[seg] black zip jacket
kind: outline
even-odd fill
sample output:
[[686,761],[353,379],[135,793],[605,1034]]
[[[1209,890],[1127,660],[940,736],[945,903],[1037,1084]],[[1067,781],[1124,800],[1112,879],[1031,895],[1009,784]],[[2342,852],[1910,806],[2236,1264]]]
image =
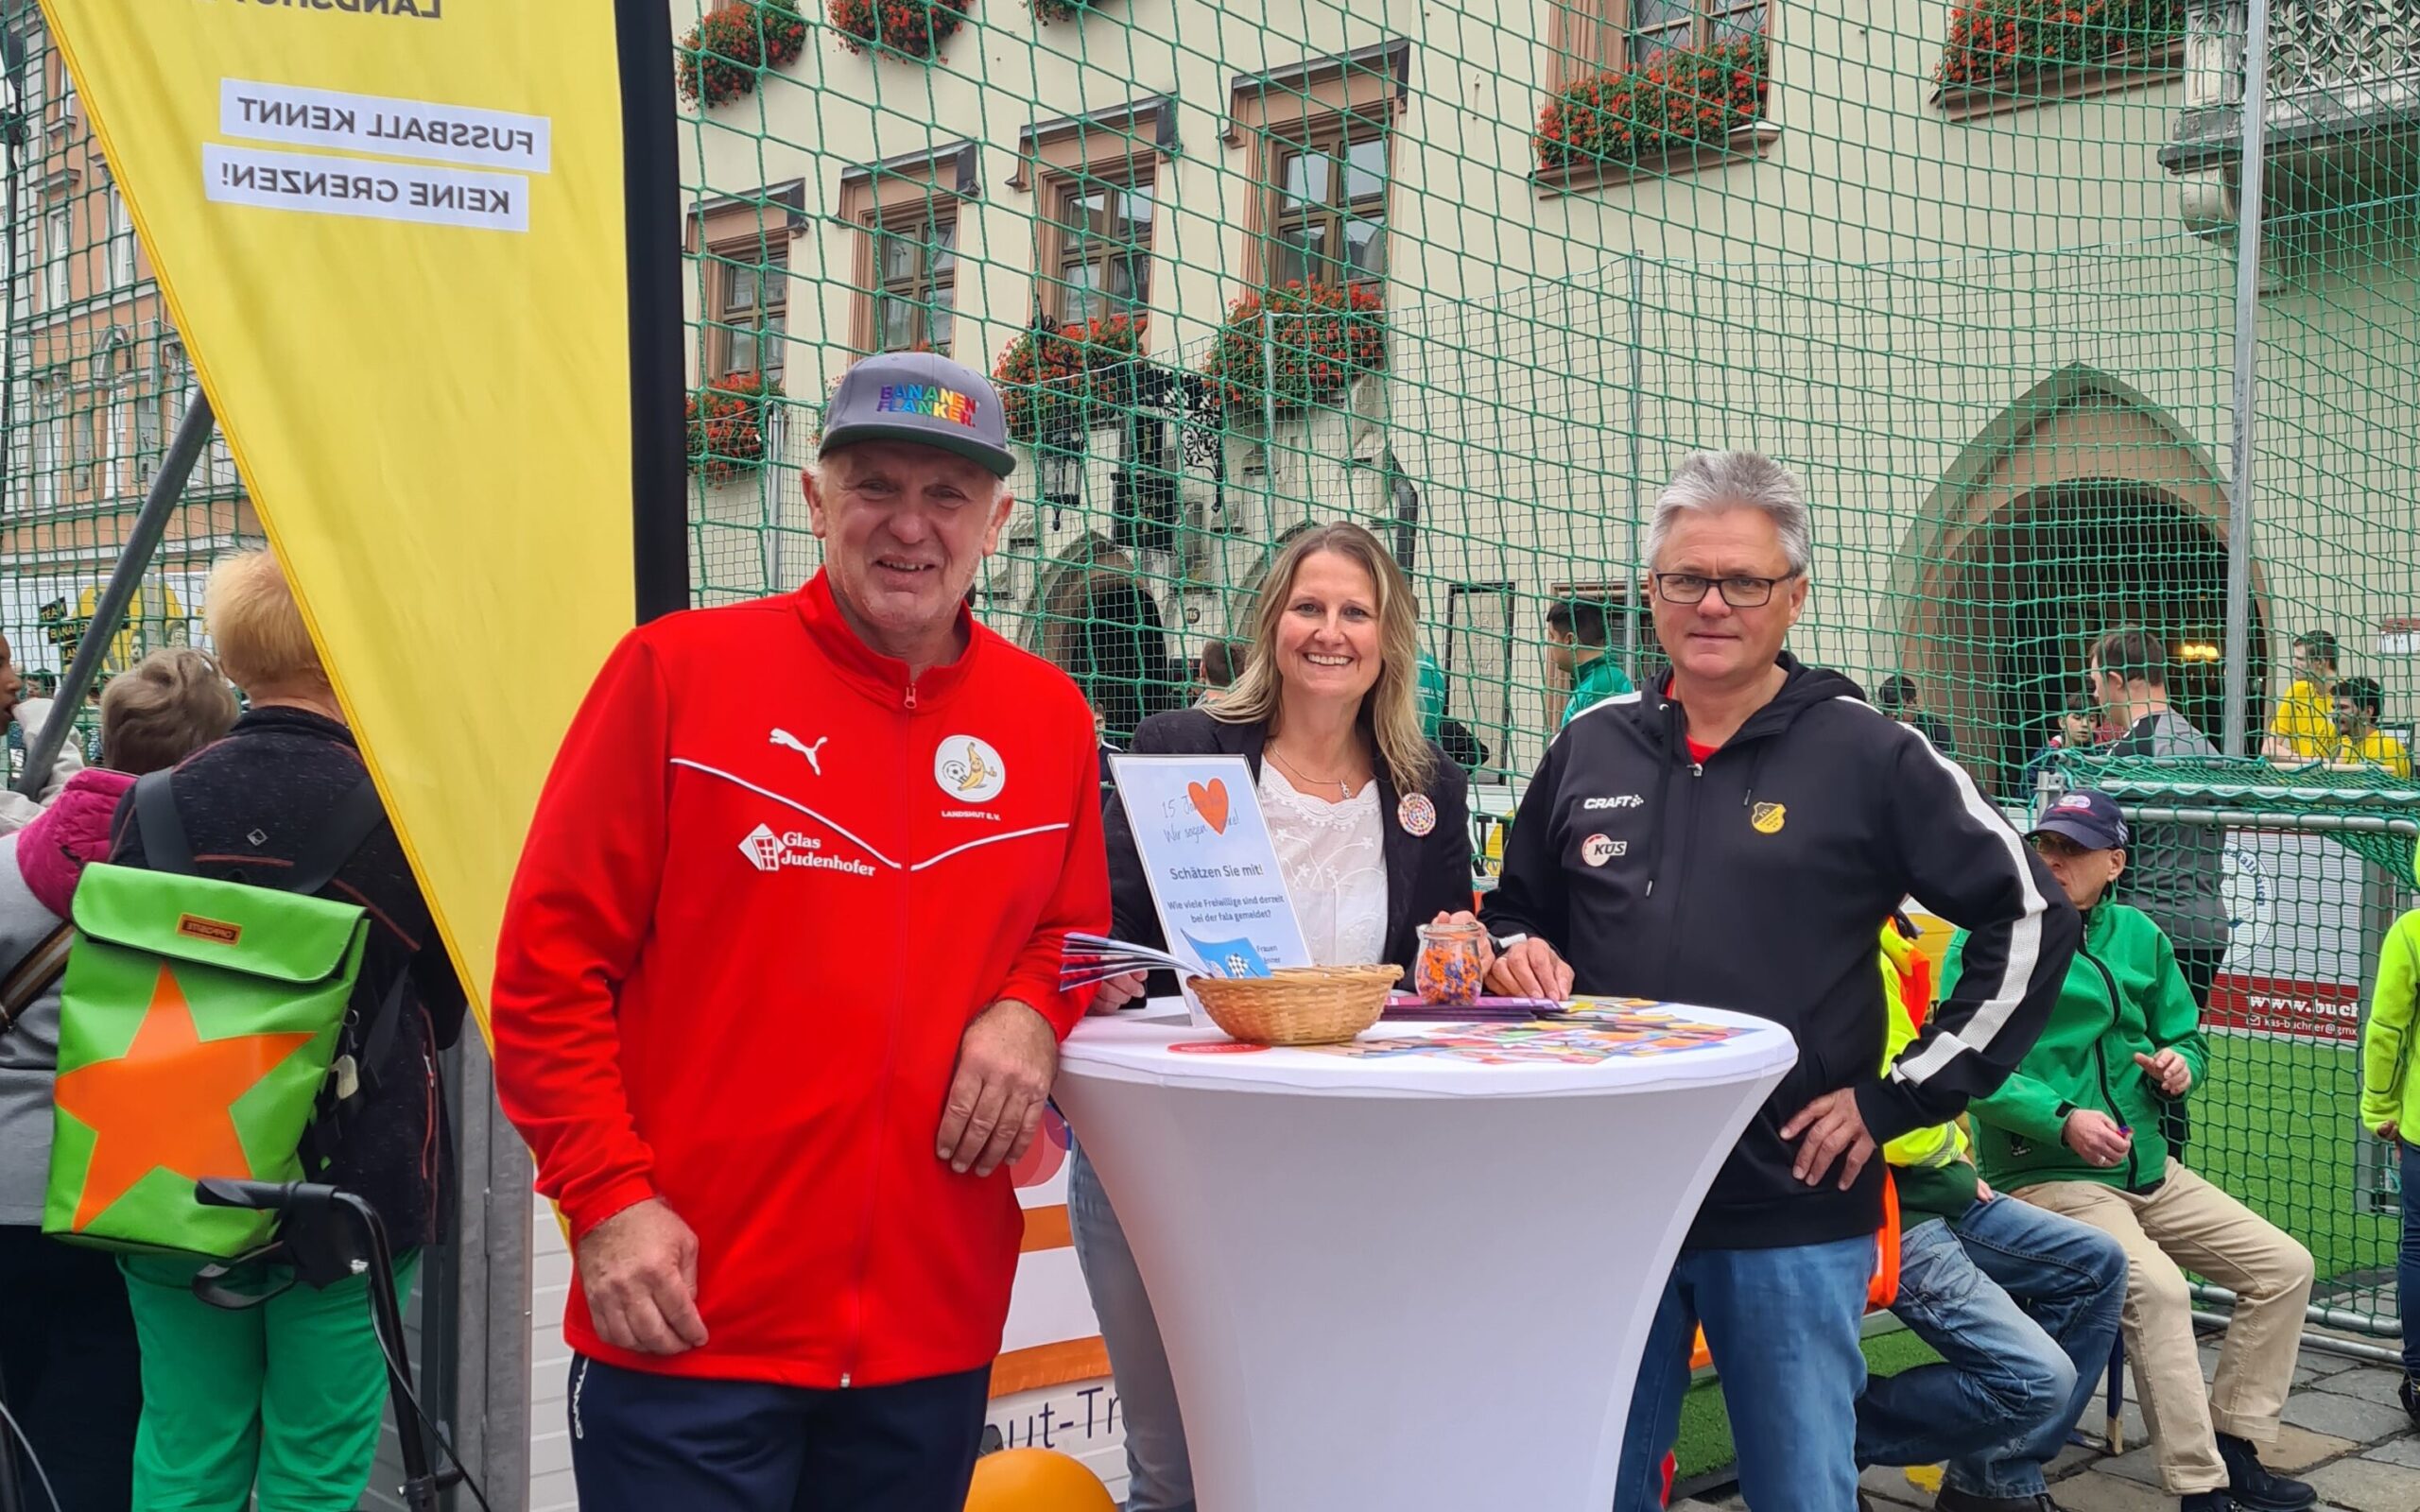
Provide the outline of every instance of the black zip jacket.
[[[1800,1058],[1747,1128],[1714,1182],[1685,1244],[1690,1248],[1763,1248],[1833,1242],[1879,1228],[1884,1164],[1877,1152],[1850,1191],[1798,1181],[1780,1127],[1818,1095],[1850,1087],[1876,1143],[1958,1115],[1970,1098],[1995,1091],[2042,1033],[2079,939],[2078,918],[2037,858],[1966,775],[1912,730],[1868,706],[1848,678],[1784,657],[1783,689],[1701,766],[1688,755],[1683,709],[1660,694],[1621,696],[1584,712],[1557,736],[1519,806],[1485,917],[1493,933],[1543,936],[1572,965],[1579,993],[1630,995],[1738,1010],[1780,1023],[1795,1037]],[[1881,923],[1909,897],[1970,934],[1960,981],[1886,1075],[1881,1075],[1886,1009],[1876,962]]]

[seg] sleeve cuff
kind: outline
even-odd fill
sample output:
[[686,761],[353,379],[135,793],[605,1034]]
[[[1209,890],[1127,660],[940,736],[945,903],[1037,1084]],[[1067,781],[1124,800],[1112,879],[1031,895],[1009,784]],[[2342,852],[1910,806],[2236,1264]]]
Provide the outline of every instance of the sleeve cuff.
[[659,1195],[647,1177],[629,1177],[610,1183],[576,1205],[564,1204],[564,1211],[570,1224],[572,1240],[575,1245],[602,1223],[627,1210]]
[[1057,990],[1055,985],[1024,978],[1012,978],[1001,988],[994,1002],[1014,1002],[1037,1013],[1051,1024],[1056,1039],[1063,1040],[1084,1017],[1097,988],[1088,988],[1068,991]]
[[1860,1117],[1869,1134],[1879,1145],[1888,1143],[1930,1122],[1915,1105],[1910,1096],[1887,1080],[1876,1080],[1857,1087],[1855,1095]]

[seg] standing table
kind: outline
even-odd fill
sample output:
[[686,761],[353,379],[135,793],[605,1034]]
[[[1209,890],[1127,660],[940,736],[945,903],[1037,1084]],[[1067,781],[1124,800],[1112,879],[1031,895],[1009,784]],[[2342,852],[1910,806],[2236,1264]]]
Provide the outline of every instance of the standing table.
[[1702,1197],[1742,1128],[1796,1057],[1787,1031],[1745,1015],[1643,1003],[1597,1026],[1378,1024],[1347,1052],[1247,1047],[1193,1025],[1089,1020],[1065,1041],[1056,1096],[1115,1207],[1150,1295],[1183,1407],[1198,1499],[1211,1512],[1423,1511],[1603,1512],[1611,1503],[1629,1400],[1659,1292]]

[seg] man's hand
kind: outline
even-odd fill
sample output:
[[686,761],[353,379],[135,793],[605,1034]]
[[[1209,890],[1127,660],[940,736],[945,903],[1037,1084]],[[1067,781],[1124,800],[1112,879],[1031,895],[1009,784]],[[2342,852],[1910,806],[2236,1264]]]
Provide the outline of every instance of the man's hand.
[[2389,1145],[2391,1155],[2399,1154],[2400,1145],[2398,1123],[2394,1120],[2388,1120],[2378,1127],[2376,1135]]
[[1487,975],[1487,987],[1499,995],[1530,997],[1560,1002],[1571,996],[1574,981],[1573,971],[1546,940],[1532,936],[1516,943],[1497,957]]
[[2067,1116],[2062,1132],[2065,1143],[2090,1164],[2102,1167],[2114,1166],[2126,1157],[2131,1148],[2131,1131],[2120,1126],[2105,1114],[2090,1109],[2077,1109]]
[[587,1232],[578,1242],[576,1263],[595,1325],[603,1341],[624,1350],[672,1356],[705,1344],[709,1337],[697,1306],[699,1244],[696,1235],[662,1198],[650,1198],[614,1214]]
[[1058,1043],[1052,1024],[1022,1001],[1004,1000],[992,1005],[970,1024],[962,1036],[957,1069],[945,1101],[937,1139],[936,1152],[955,1172],[987,1177],[1003,1162],[1019,1159],[1034,1138],[1058,1063]]
[[1144,996],[1146,977],[1143,972],[1134,972],[1107,979],[1099,984],[1088,1013],[1098,1015],[1113,1013]]
[[1996,1199],[1998,1195],[1979,1175],[1977,1178],[1977,1194],[1979,1202],[1989,1203]]
[[1841,1089],[1819,1097],[1799,1111],[1780,1131],[1785,1142],[1805,1135],[1793,1167],[1793,1175],[1810,1187],[1822,1183],[1838,1160],[1841,1168],[1838,1187],[1847,1191],[1876,1150],[1876,1143],[1865,1126],[1852,1089]]
[[2174,1048],[2165,1048],[2152,1057],[2137,1053],[2132,1058],[2142,1068],[2162,1095],[2171,1098],[2183,1097],[2192,1085],[2192,1074],[2189,1066]]

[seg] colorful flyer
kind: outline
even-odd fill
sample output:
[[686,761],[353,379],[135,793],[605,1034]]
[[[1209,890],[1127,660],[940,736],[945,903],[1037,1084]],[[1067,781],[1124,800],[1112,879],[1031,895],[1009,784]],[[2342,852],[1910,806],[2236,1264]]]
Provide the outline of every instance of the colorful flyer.
[[1207,974],[1235,977],[1266,975],[1279,968],[1312,965],[1245,761],[1241,756],[1114,756],[1113,770],[1171,955],[1196,964]]
[[1562,1022],[1467,1023],[1357,1040],[1345,1044],[1313,1047],[1316,1053],[1365,1059],[1429,1057],[1486,1065],[1551,1064],[1593,1064],[1615,1058],[1646,1058],[1690,1052],[1737,1038],[1744,1029],[1690,1019],[1667,1006],[1637,1000],[1580,1000],[1592,1011],[1566,1016]]

